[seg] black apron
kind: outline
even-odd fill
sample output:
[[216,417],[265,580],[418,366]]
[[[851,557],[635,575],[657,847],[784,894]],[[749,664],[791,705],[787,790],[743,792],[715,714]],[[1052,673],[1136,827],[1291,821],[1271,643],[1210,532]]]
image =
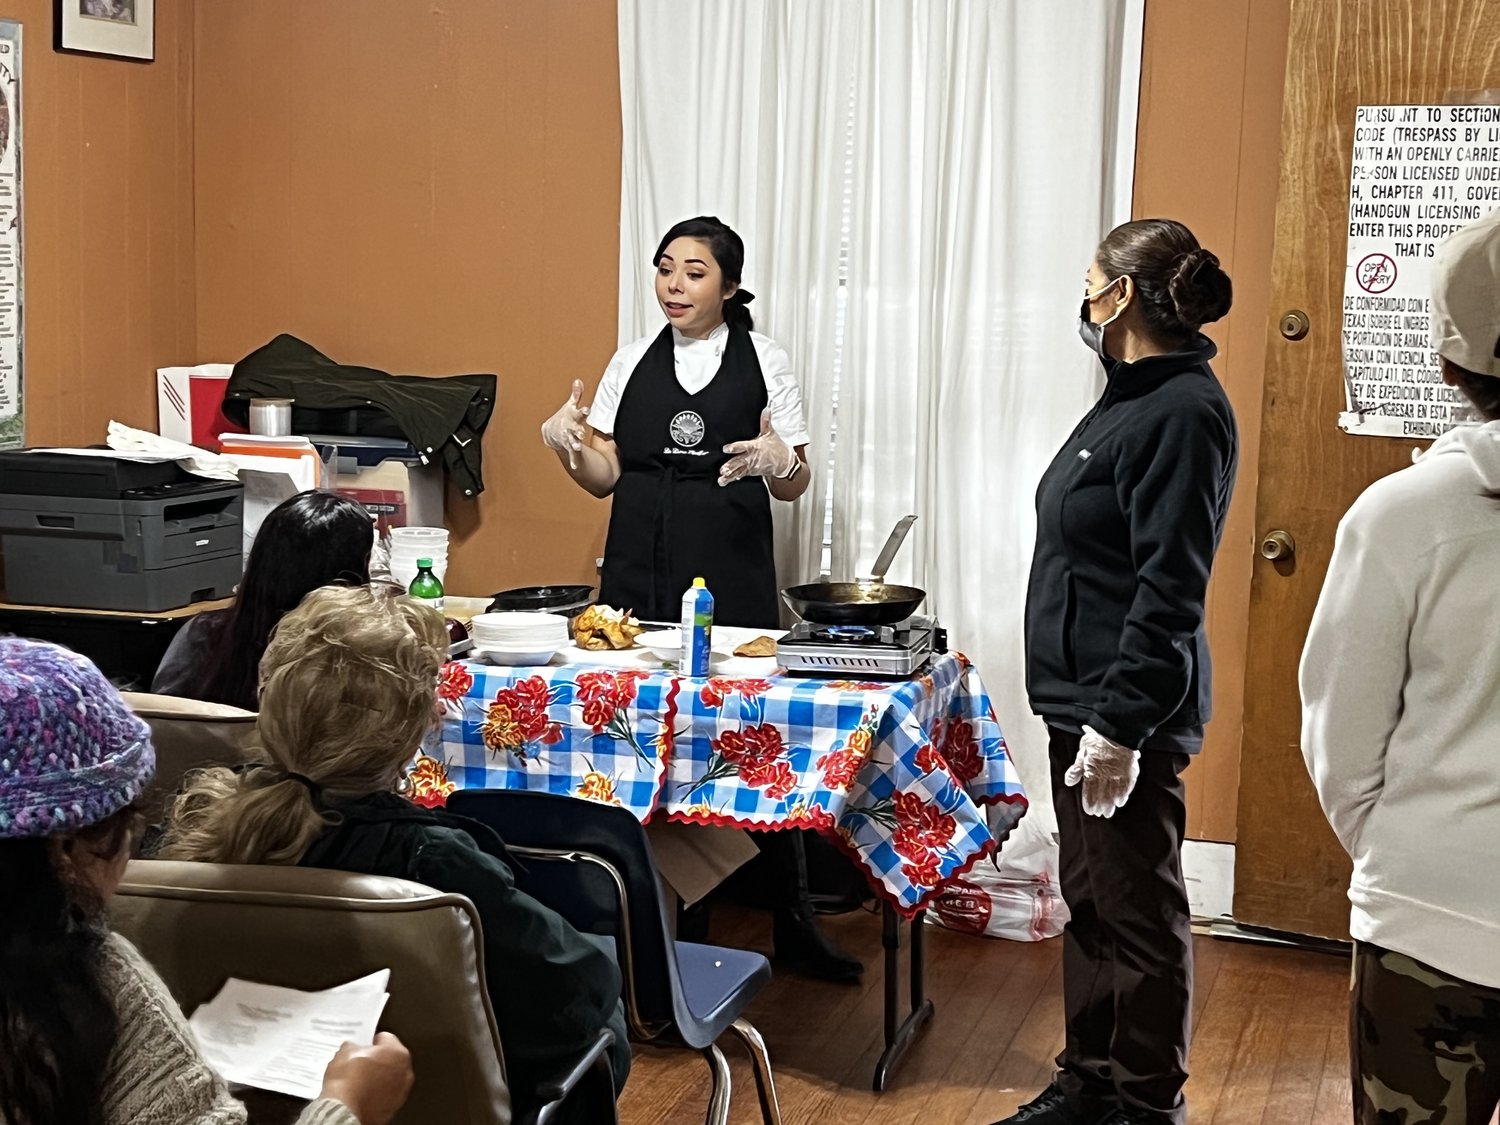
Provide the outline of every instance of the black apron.
[[769,396],[748,329],[730,326],[719,370],[708,385],[694,395],[683,389],[676,377],[672,327],[667,325],[649,347],[627,381],[617,412],[613,435],[622,470],[615,488],[601,578],[600,601],[647,620],[678,621],[682,595],[696,577],[703,577],[714,598],[716,624],[773,628],[779,619],[770,499],[765,480],[751,476],[723,488],[717,483],[726,444],[756,437]]

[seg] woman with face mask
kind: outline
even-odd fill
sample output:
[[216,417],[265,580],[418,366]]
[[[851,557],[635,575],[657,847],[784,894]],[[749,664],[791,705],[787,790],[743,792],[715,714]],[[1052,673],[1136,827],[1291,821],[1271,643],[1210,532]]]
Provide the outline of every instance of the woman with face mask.
[[1026,608],[1027,685],[1032,708],[1048,725],[1053,798],[1059,826],[1061,890],[1072,915],[1064,936],[1064,998],[1068,1034],[1053,1084],[1006,1121],[1046,1125],[1182,1123],[1191,1000],[1192,933],[1179,856],[1186,822],[1181,773],[1201,746],[1211,695],[1209,655],[1203,628],[1206,587],[1232,493],[1237,462],[1237,429],[1229,400],[1208,364],[1217,347],[1198,330],[1231,308],[1231,280],[1184,225],[1156,218],[1123,224],[1103,239],[1089,268],[1078,331],[1106,370],[1105,391],[1057,453],[1037,492],[1037,535]]

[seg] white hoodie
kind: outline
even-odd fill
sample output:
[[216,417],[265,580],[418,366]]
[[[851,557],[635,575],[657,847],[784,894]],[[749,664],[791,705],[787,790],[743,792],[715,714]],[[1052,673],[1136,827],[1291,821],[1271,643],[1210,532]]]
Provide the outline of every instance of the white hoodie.
[[1371,485],[1344,517],[1301,661],[1302,747],[1325,813],[1353,860],[1351,932],[1355,938],[1406,954],[1468,982],[1500,988],[1500,501],[1483,493],[1500,493],[1500,422],[1448,432],[1417,463]]

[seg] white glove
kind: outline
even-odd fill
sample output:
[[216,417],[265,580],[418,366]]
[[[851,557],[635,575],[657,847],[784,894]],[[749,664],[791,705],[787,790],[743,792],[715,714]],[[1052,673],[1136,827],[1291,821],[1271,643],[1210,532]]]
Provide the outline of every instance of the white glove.
[[1064,779],[1067,786],[1075,786],[1082,782],[1082,799],[1085,812],[1092,815],[1108,818],[1127,801],[1138,779],[1140,753],[1100,735],[1085,725],[1076,761],[1065,772]]
[[793,449],[784,443],[771,427],[771,411],[765,409],[761,416],[760,434],[752,440],[729,443],[722,451],[733,456],[721,468],[719,482],[721,486],[752,476],[781,478],[789,475],[797,461],[797,456]]
[[542,440],[546,446],[557,451],[567,453],[570,468],[577,469],[577,454],[582,451],[585,434],[584,420],[590,408],[580,406],[584,386],[582,380],[575,380],[572,386],[570,398],[557,412],[544,422],[541,428]]

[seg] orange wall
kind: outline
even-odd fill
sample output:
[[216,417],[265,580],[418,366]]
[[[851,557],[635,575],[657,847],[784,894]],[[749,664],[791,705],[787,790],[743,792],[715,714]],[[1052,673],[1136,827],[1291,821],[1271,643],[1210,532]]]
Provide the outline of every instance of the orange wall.
[[53,0],[0,0],[0,17],[22,21],[22,121],[26,440],[33,445],[102,442],[110,418],[140,427],[155,428],[154,368],[190,360],[194,348],[192,75],[193,7],[190,0],[157,0],[154,63],[144,64],[53,51]]
[[500,374],[499,405],[483,441],[486,491],[475,503],[449,493],[447,514],[455,539],[447,585],[456,593],[485,594],[517,584],[592,579],[607,509],[578,490],[538,440],[539,423],[563,401],[574,377],[594,383],[615,347],[621,133],[613,0],[447,0],[441,5],[398,0],[204,0],[198,4],[195,106],[197,249],[197,354],[199,361],[233,361],[281,331],[292,332],[334,358],[399,373],[442,374],[482,371]]
[[[26,21],[25,102],[28,436],[32,442],[97,441],[108,418],[149,426],[155,419],[152,370],[166,363],[234,360],[282,330],[299,335],[335,358],[405,373],[498,372],[500,406],[484,441],[487,491],[475,504],[450,495],[447,515],[456,535],[449,587],[475,594],[523,583],[588,579],[601,545],[605,508],[572,486],[536,435],[574,377],[596,380],[615,343],[620,136],[615,6],[612,0],[451,0],[437,6],[401,0],[158,0],[156,63],[146,66],[52,53],[50,0],[0,0],[0,12]],[[1223,350],[1218,366],[1238,410],[1243,440],[1240,482],[1209,605],[1218,695],[1206,753],[1189,774],[1191,836],[1233,840],[1261,388],[1268,309],[1281,95],[1290,0],[1148,0],[1138,143],[1135,213],[1181,217],[1224,261],[1236,283],[1236,310],[1214,330]]]
[[1221,260],[1234,282],[1235,298],[1231,314],[1209,330],[1222,349],[1215,367],[1234,403],[1241,434],[1240,474],[1209,596],[1208,625],[1215,666],[1215,716],[1208,728],[1205,750],[1187,774],[1190,837],[1224,841],[1235,839],[1251,565],[1257,532],[1253,522],[1277,184],[1281,106],[1291,0],[1147,0],[1134,207],[1135,216],[1167,215],[1184,221]]

